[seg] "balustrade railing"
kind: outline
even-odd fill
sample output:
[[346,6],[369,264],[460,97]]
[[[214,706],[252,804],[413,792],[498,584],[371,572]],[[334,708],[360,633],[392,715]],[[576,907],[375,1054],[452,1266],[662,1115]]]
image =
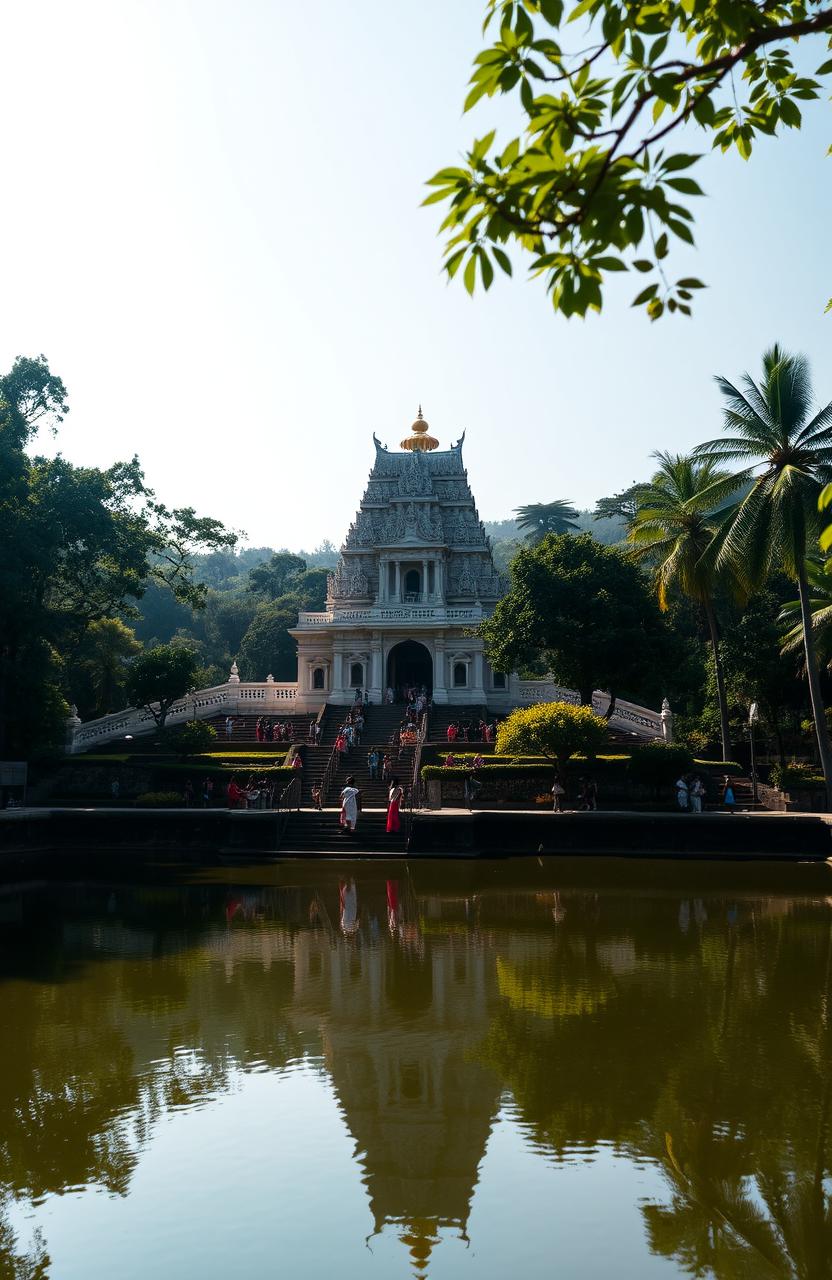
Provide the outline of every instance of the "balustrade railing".
[[[272,708],[287,712],[296,699],[298,691],[297,682],[231,682],[189,694],[172,705],[166,716],[166,727],[173,727],[193,719],[205,719],[220,714],[230,715],[251,712],[255,707],[258,712]],[[132,708],[87,722],[76,728],[73,735],[72,749],[76,751],[93,744],[153,732],[157,721],[148,709]]]
[[[609,723],[613,726],[618,726],[647,738],[662,737],[662,722],[660,713],[618,698]],[[576,705],[580,705],[580,696],[576,691],[563,688],[550,681],[519,681],[518,698],[521,705],[531,705],[552,701],[563,701]],[[597,690],[593,695],[592,705],[597,714],[605,716],[609,707],[610,694]]]

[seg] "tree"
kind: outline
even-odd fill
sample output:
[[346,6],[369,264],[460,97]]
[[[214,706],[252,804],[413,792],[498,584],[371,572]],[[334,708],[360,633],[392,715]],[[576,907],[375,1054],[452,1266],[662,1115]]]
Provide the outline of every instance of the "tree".
[[556,500],[546,504],[538,503],[516,508],[517,525],[521,530],[525,530],[526,541],[533,545],[537,545],[545,535],[566,533],[578,529],[577,521],[579,513],[568,501]]
[[605,720],[596,714],[587,706],[577,706],[564,702],[554,702],[515,710],[498,727],[496,750],[501,755],[540,755],[557,762],[559,770],[563,774],[570,757],[575,754],[593,755],[607,742],[607,726]]
[[673,149],[674,136],[687,123],[698,125],[715,148],[750,157],[754,137],[801,126],[800,102],[819,98],[832,71],[832,59],[824,61],[812,78],[795,74],[790,46],[813,35],[822,48],[832,27],[832,9],[819,3],[791,0],[761,4],[748,0],[715,5],[706,0],[662,0],[652,5],[621,5],[612,0],[581,0],[567,7],[562,0],[487,0],[485,28],[494,32],[492,43],[476,56],[465,111],[484,97],[510,93],[524,123],[524,133],[498,148],[493,129],[474,142],[461,163],[441,170],[427,184],[434,189],[424,203],[441,202],[448,207],[441,229],[448,232],[444,266],[450,278],[460,273],[470,294],[478,278],[488,290],[496,266],[511,275],[507,244],[530,256],[529,273],[543,278],[555,310],[567,316],[601,309],[606,275],[632,268],[652,278],[633,300],[654,320],[667,311],[689,314],[693,291],[703,286],[694,278],[669,279],[665,268],[672,237],[693,244],[691,200],[704,194],[688,171],[700,157]]
[[307,569],[306,561],[293,553],[282,551],[273,554],[267,563],[260,564],[250,570],[248,576],[249,590],[273,600],[285,594],[299,574]]
[[66,390],[44,359],[17,358],[10,372],[0,377],[0,588],[0,757],[8,751],[24,754],[34,745],[56,745],[62,740],[67,671],[91,623],[120,614],[131,617],[137,601],[150,583],[166,584],[177,599],[199,608],[206,589],[194,581],[192,555],[196,550],[233,545],[237,538],[214,519],[197,516],[191,508],[166,509],[147,486],[137,458],[103,469],[75,467],[63,458],[30,457],[27,451],[41,428],[56,430],[67,412]]
[[620,521],[626,530],[631,526],[637,512],[644,484],[634,483],[626,489],[614,495],[598,500],[593,515],[594,520],[605,520],[612,519]]
[[510,670],[534,657],[544,656],[559,683],[578,690],[583,704],[589,704],[595,688],[609,690],[611,700],[608,716],[613,713],[616,693],[643,694],[647,688],[654,695],[671,658],[671,637],[650,589],[638,568],[615,549],[601,545],[588,534],[578,535],[548,535],[534,548],[522,548],[511,564],[511,588],[482,628],[488,659],[495,670]]
[[804,638],[805,665],[819,752],[829,803],[832,808],[832,746],[824,712],[814,633],[811,622],[811,600],[806,563],[807,553],[822,529],[818,503],[823,486],[832,479],[832,401],[811,416],[812,394],[808,363],[804,356],[789,354],[776,345],[763,355],[763,376],[759,385],[746,373],[740,390],[722,376],[717,381],[726,403],[724,422],[731,435],[703,444],[696,452],[701,459],[717,462],[751,462],[736,478],[738,486],[754,481],[737,507],[719,553],[719,563],[726,564],[749,590],[763,583],[772,565],[778,563],[798,587]]
[[[832,580],[819,560],[813,557],[807,557],[806,570],[810,594],[809,603],[811,623],[818,660],[828,666],[832,660]],[[799,599],[783,602],[780,618],[789,628],[782,639],[783,653],[790,654],[804,652],[805,648],[801,604]]]
[[126,684],[126,691],[131,705],[149,710],[159,730],[163,730],[171,706],[193,688],[198,667],[197,657],[193,650],[183,646],[168,644],[148,649],[136,658],[131,665]]
[[289,635],[288,628],[297,625],[297,602],[282,600],[260,605],[240,645],[239,660],[241,671],[247,679],[263,680],[269,672],[278,680],[292,680],[296,678],[297,668],[297,648],[295,640]]
[[719,632],[714,605],[714,594],[719,576],[716,567],[716,554],[731,511],[730,500],[738,483],[725,472],[717,470],[710,462],[660,452],[653,455],[661,465],[649,484],[641,488],[629,535],[630,553],[634,558],[648,563],[653,569],[660,607],[667,610],[669,592],[677,588],[700,606],[706,620],[713,658],[719,709],[723,761],[731,759],[730,731],[724,672],[720,651]]
[[100,716],[124,706],[125,688],[129,660],[137,655],[142,647],[133,630],[120,619],[111,617],[92,621],[84,634],[73,659],[70,675],[70,690],[73,700],[78,706],[82,718]]

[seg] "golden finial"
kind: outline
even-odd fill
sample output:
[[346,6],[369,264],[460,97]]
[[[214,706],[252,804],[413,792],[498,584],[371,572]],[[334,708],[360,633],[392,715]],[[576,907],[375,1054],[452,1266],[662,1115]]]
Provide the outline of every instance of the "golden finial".
[[417,452],[435,450],[439,445],[439,441],[428,433],[429,424],[423,419],[421,403],[418,408],[417,419],[413,422],[411,430],[413,434],[402,440],[400,447],[404,450]]

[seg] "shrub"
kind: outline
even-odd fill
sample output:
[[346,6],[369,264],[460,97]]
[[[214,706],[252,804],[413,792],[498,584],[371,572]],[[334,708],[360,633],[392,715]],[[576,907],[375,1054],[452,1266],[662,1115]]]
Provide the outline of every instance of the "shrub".
[[166,732],[164,738],[165,745],[178,754],[184,756],[198,755],[209,750],[215,744],[217,736],[215,728],[205,721],[192,720],[174,729]]
[[770,772],[770,781],[772,785],[783,790],[788,790],[794,788],[805,788],[809,789],[820,788],[824,786],[823,778],[814,766],[792,764],[785,767],[775,763]]
[[555,702],[519,709],[511,713],[499,726],[497,736],[497,749],[499,754],[517,756],[522,754],[543,756],[557,761],[562,770],[571,756],[580,752],[592,757],[608,740],[607,723],[587,706],[577,706],[564,702]]
[[674,744],[667,744],[661,741],[654,741],[632,748],[628,776],[635,783],[654,786],[671,785],[680,774],[689,770],[693,763],[693,757],[686,747]]
[[181,807],[185,803],[182,794],[174,791],[153,791],[140,794],[136,799],[136,806],[141,807],[155,808],[160,807]]

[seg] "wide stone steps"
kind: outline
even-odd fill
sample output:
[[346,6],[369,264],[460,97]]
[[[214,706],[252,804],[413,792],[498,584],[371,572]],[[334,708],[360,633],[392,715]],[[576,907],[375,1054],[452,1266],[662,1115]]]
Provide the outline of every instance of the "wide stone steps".
[[396,834],[386,834],[386,813],[360,813],[355,833],[347,833],[340,827],[338,810],[329,809],[321,813],[305,811],[291,815],[286,825],[280,847],[281,854],[297,854],[350,857],[357,853],[381,854],[404,853],[406,848],[405,821],[402,817],[402,830]]

